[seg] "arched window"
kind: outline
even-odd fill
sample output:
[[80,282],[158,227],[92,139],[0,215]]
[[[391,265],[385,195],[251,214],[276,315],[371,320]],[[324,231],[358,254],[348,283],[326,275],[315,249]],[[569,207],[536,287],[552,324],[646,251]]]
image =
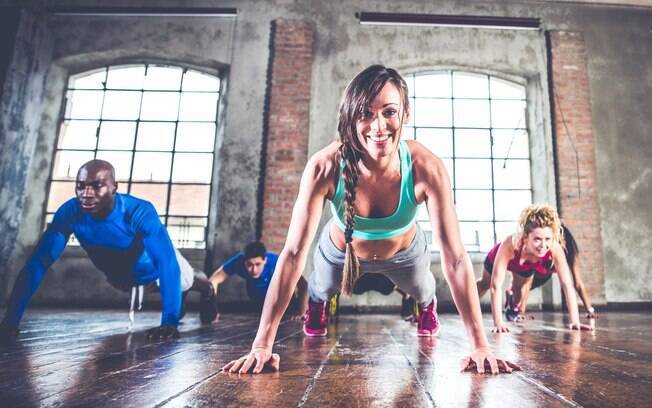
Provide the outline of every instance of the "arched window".
[[[532,186],[530,172],[530,155],[527,124],[525,86],[488,75],[454,71],[438,71],[410,75],[406,77],[408,83],[412,113],[410,121],[405,128],[408,139],[415,139],[426,146],[444,161],[450,177],[464,244],[468,252],[487,252],[495,243],[515,231],[517,218],[521,209],[532,202]],[[424,230],[431,231],[426,210],[424,206],[419,212],[418,221]]]
[[115,166],[120,193],[129,193],[153,203],[176,246],[182,248],[204,248],[205,244],[213,166],[220,84],[219,77],[180,67],[142,64],[134,65],[110,66],[72,76],[67,85],[65,110],[61,119],[49,190],[46,222],[50,221],[57,208],[74,195],[74,182],[78,168],[85,162],[94,158],[107,160]]

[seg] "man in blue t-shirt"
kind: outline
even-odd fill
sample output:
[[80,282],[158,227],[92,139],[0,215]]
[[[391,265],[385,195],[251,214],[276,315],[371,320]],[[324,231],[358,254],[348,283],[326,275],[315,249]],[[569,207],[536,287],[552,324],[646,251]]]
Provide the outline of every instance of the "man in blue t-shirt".
[[16,280],[8,303],[8,307],[0,326],[0,340],[11,340],[17,337],[19,323],[32,296],[36,291],[49,267],[61,256],[70,237],[73,233],[96,267],[104,272],[110,284],[120,290],[131,291],[132,317],[137,293],[142,301],[143,285],[158,284],[163,305],[161,325],[147,331],[147,338],[154,339],[179,337],[177,326],[181,317],[182,303],[182,291],[195,290],[201,292],[200,317],[203,322],[213,321],[217,314],[216,293],[204,274],[195,272],[190,265],[174,247],[152,204],[127,194],[118,194],[114,168],[110,163],[102,160],[93,160],[84,164],[78,171],[75,190],[76,196],[60,206]]
[[[251,242],[245,248],[243,253],[234,256],[228,260],[218,269],[212,274],[209,280],[217,292],[218,285],[225,281],[228,275],[237,275],[245,279],[248,297],[258,308],[262,308],[268,288],[272,279],[278,258],[276,253],[266,251],[264,244],[260,242]],[[294,320],[302,319],[307,307],[308,296],[307,293],[307,281],[301,276],[297,284],[293,300],[296,302],[296,312],[291,318]]]

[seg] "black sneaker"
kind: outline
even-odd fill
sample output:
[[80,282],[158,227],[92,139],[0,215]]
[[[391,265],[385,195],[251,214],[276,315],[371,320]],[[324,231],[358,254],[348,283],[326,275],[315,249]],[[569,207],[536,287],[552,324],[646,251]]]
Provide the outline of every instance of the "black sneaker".
[[417,314],[418,307],[413,297],[403,297],[401,304],[401,312],[400,314],[403,320],[415,322],[419,319],[418,318]]
[[200,301],[200,319],[201,323],[205,324],[212,323],[216,319],[218,315],[217,296],[214,290],[211,285],[211,293],[207,296],[203,297]]

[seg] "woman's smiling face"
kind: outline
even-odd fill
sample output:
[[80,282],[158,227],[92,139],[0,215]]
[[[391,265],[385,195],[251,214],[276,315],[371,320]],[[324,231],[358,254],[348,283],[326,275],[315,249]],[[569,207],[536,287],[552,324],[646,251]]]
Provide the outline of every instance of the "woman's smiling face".
[[378,159],[384,156],[388,156],[392,154],[396,151],[400,137],[402,124],[407,120],[402,102],[402,96],[397,87],[392,83],[388,81],[370,104],[360,114],[356,122],[357,136],[361,145],[364,146],[368,154],[374,159]]

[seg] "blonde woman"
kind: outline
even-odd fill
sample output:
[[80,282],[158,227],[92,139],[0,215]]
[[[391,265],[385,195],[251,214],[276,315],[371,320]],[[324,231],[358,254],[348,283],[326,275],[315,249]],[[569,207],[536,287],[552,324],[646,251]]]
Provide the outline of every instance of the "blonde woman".
[[545,205],[531,205],[522,210],[519,220],[519,232],[509,236],[492,248],[485,259],[483,275],[477,282],[477,290],[480,297],[490,289],[492,313],[494,325],[492,332],[509,332],[509,328],[502,321],[502,286],[507,271],[511,272],[513,277],[511,291],[508,289],[506,315],[509,321],[516,320],[524,312],[530,289],[543,285],[551,277],[552,273],[557,272],[566,298],[571,322],[569,326],[570,330],[591,330],[591,326],[580,323],[574,284],[564,249],[561,222],[557,213],[552,207]]

